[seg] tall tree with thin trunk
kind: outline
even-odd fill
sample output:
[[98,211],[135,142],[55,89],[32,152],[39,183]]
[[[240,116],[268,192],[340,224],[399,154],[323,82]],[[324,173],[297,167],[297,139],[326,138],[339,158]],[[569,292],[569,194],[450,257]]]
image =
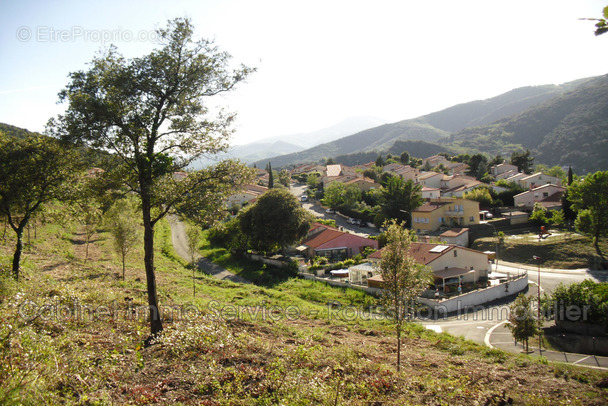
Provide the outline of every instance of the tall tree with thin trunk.
[[194,40],[194,28],[188,19],[176,19],[169,22],[167,27],[158,29],[159,47],[143,57],[125,60],[113,47],[93,59],[88,70],[71,73],[69,85],[60,93],[60,100],[69,103],[66,113],[50,123],[48,128],[67,140],[87,144],[112,151],[122,159],[122,178],[126,185],[139,196],[144,230],[144,263],[146,275],[151,334],[146,341],[147,345],[163,328],[157,293],[154,263],[154,228],[157,223],[186,199],[196,194],[205,194],[219,184],[215,180],[228,181],[231,186],[239,184],[238,176],[230,177],[236,164],[220,164],[212,170],[190,174],[185,179],[173,173],[186,169],[190,163],[204,155],[213,155],[227,149],[234,115],[220,112],[213,116],[207,103],[208,98],[230,91],[251,73],[253,69],[243,66],[233,69],[229,67],[230,55],[220,51],[210,40]]
[[190,259],[192,270],[193,296],[197,295],[196,294],[195,273],[197,267],[195,262],[197,258],[198,254],[198,249],[200,245],[201,233],[201,228],[197,225],[188,224],[186,231],[187,243],[187,248]]
[[397,371],[400,371],[401,355],[401,333],[405,322],[413,318],[416,308],[416,299],[432,282],[432,271],[427,267],[416,262],[410,253],[411,242],[411,235],[409,231],[396,222],[385,223],[387,244],[383,249],[381,259],[378,266],[383,282],[383,289],[381,299],[382,306],[394,322],[397,336]]
[[126,198],[117,200],[105,214],[105,223],[108,227],[109,231],[113,238],[115,251],[121,256],[122,266],[122,279],[125,280],[126,266],[126,257],[136,246],[137,242],[140,241],[140,226],[136,219],[136,210],[135,206],[131,200]]
[[61,145],[57,140],[43,136],[32,136],[21,139],[17,139],[0,134],[0,213],[5,215],[8,223],[16,235],[16,245],[12,265],[12,272],[15,279],[19,279],[21,258],[23,249],[23,233],[33,215],[43,208],[44,204],[55,199],[60,199],[64,197],[62,186],[73,178],[78,167],[78,158],[66,147]]

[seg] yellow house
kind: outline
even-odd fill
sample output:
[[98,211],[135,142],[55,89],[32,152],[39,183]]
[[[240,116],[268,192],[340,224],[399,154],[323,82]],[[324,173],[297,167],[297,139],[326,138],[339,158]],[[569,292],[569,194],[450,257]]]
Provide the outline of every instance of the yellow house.
[[412,228],[419,233],[426,233],[439,230],[443,226],[448,228],[468,226],[474,224],[479,224],[479,202],[460,198],[441,198],[430,200],[418,208],[412,211]]

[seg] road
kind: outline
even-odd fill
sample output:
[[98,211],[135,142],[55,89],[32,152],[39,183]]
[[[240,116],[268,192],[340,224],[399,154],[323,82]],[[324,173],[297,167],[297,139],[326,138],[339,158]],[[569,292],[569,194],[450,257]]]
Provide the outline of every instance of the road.
[[[172,243],[177,254],[184,259],[189,262],[190,260],[187,247],[187,238],[184,223],[174,216],[170,216],[169,221],[171,229]],[[197,265],[198,269],[218,279],[229,280],[238,283],[251,283],[251,282],[241,277],[230,272],[224,268],[212,262],[205,258],[199,258],[197,261]]]
[[[337,227],[341,227],[344,231],[348,231],[350,233],[365,237],[377,235],[380,233],[376,227],[361,227],[347,223],[348,218],[338,213],[332,214],[326,213],[326,209],[315,202],[311,201],[307,202],[302,202],[302,207],[306,209],[316,217],[328,220],[335,220]],[[300,200],[302,195],[304,195],[308,185],[302,184],[292,184],[290,191]]]

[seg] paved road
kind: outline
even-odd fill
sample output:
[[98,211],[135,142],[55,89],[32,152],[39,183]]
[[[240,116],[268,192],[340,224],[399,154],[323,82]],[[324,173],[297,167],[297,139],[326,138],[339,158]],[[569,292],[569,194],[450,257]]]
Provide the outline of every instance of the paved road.
[[[187,261],[190,261],[187,246],[187,239],[185,229],[185,225],[175,217],[169,217],[169,222],[171,227],[172,243],[177,254]],[[213,263],[205,258],[199,258],[197,263],[198,269],[221,280],[229,280],[238,283],[251,283],[251,282],[237,275],[236,275],[222,267]]]
[[[456,336],[462,336],[470,340],[507,351],[518,353],[523,352],[522,343],[516,343],[506,325],[510,300],[504,300],[492,304],[473,313],[452,315],[451,317],[437,320],[422,320],[421,322],[426,328],[439,332],[447,332]],[[565,270],[540,268],[541,291],[550,293],[561,283],[567,284],[580,282],[586,279],[592,279],[599,282],[608,280],[608,273],[600,271],[580,270]],[[542,350],[542,355],[538,350],[538,346],[534,347],[534,338],[530,342],[530,348],[536,350],[530,355],[535,356],[541,355],[552,361],[567,362],[579,365],[597,368],[608,368],[608,357],[602,357]],[[537,295],[537,282],[538,268],[518,264],[499,262],[497,272],[517,274],[528,270],[530,285],[529,295]]]
[[[311,212],[314,216],[318,218],[335,220],[337,226],[343,228],[344,230],[357,235],[367,237],[371,235],[378,235],[379,233],[378,229],[374,227],[361,227],[350,224],[347,221],[347,217],[338,213],[332,214],[325,213],[327,210],[312,200],[307,202],[302,202],[302,207]],[[305,192],[307,186],[303,184],[293,184],[290,189],[293,194],[300,199]]]

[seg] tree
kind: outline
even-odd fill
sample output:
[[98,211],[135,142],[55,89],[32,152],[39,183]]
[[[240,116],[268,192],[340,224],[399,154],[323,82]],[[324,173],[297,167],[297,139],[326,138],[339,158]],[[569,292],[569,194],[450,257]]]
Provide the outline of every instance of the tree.
[[509,315],[507,327],[510,329],[513,336],[517,341],[525,342],[525,351],[528,352],[528,340],[539,332],[538,322],[534,317],[534,312],[531,299],[521,292],[509,307]]
[[480,203],[480,207],[488,208],[492,206],[493,200],[491,193],[488,187],[477,187],[467,192],[462,196],[466,199],[476,201]]
[[269,162],[266,169],[269,175],[268,186],[269,190],[270,189],[274,188],[274,178],[273,171],[271,165],[271,163]]
[[375,166],[382,168],[385,166],[385,162],[382,156],[383,155],[379,155],[376,160],[375,162]]
[[405,151],[401,153],[400,157],[400,161],[403,165],[407,165],[409,164],[410,156],[408,152],[406,151]]
[[255,204],[239,213],[239,221],[242,232],[249,238],[250,245],[256,250],[268,253],[275,252],[299,241],[306,236],[313,219],[311,214],[301,207],[296,197],[286,189],[271,189],[262,195]]
[[573,172],[571,167],[569,167],[567,175],[567,184],[568,188],[564,192],[561,199],[563,210],[564,218],[569,222],[573,222],[577,218],[576,214],[572,208],[572,204],[569,198],[569,187],[573,182]]
[[7,222],[16,234],[16,244],[12,264],[12,272],[15,279],[19,280],[20,263],[23,247],[23,233],[33,215],[42,209],[43,205],[55,199],[62,199],[64,195],[62,187],[73,178],[78,167],[78,159],[71,149],[61,145],[57,140],[43,136],[31,136],[21,139],[17,139],[0,134],[0,213],[6,216]]
[[399,177],[390,178],[386,187],[382,189],[381,195],[382,207],[382,211],[388,219],[395,219],[398,221],[405,221],[408,226],[411,227],[411,212],[423,204],[423,200],[421,194],[422,186],[418,184],[414,184],[412,180],[405,181]]
[[280,184],[286,187],[289,187],[291,179],[291,174],[286,169],[282,169],[278,174],[278,179]]
[[568,189],[568,196],[574,210],[578,212],[576,224],[578,230],[592,236],[597,254],[604,260],[599,244],[600,237],[608,235],[608,171],[600,171],[595,173],[588,175],[583,179],[573,183]]
[[98,200],[93,187],[93,178],[86,176],[80,176],[68,185],[66,185],[66,194],[69,204],[69,212],[72,219],[83,228],[85,237],[85,257],[84,262],[86,263],[88,259],[89,249],[90,243],[98,227],[102,220],[102,205]]
[[307,176],[306,181],[306,182],[310,189],[317,189],[320,183],[319,181],[320,175],[317,173],[312,173]]
[[487,171],[487,164],[488,160],[486,156],[482,154],[476,154],[471,156],[467,162],[466,162],[469,166],[467,173],[470,175],[475,177],[479,180]]
[[519,171],[527,174],[531,173],[533,167],[534,159],[531,155],[531,152],[528,150],[525,151],[513,152],[511,156],[511,164],[517,166]]
[[[174,209],[186,198],[196,195],[211,195],[209,191],[219,184],[214,180],[228,176],[231,185],[239,184],[239,176],[229,176],[230,171],[238,168],[233,164],[220,164],[212,170],[193,174],[178,182],[172,175],[203,155],[214,154],[227,149],[233,115],[222,112],[212,118],[205,99],[231,90],[254,70],[243,66],[237,69],[229,69],[230,54],[219,51],[213,42],[202,39],[195,42],[193,35],[194,28],[188,19],[176,19],[157,31],[160,46],[146,56],[126,60],[112,47],[93,59],[88,70],[70,73],[70,84],[60,93],[60,100],[69,104],[65,114],[50,122],[49,129],[64,139],[112,151],[123,160],[122,178],[127,186],[139,195],[144,229],[144,262],[146,274],[151,334],[146,341],[146,345],[163,329],[157,294],[154,264],[154,228],[157,222]],[[189,211],[194,210],[196,200],[192,199]]]
[[383,289],[381,299],[382,306],[394,322],[397,336],[397,370],[400,370],[401,338],[401,332],[405,321],[411,319],[415,313],[416,307],[416,299],[432,282],[432,271],[423,265],[416,262],[410,254],[411,237],[410,232],[395,221],[385,223],[386,230],[387,245],[382,251],[382,255],[378,266],[383,282]]
[[135,247],[140,238],[140,227],[136,220],[136,209],[134,203],[130,200],[125,198],[117,200],[105,214],[105,222],[114,241],[114,250],[121,256],[122,266],[122,279],[125,280],[126,262],[126,257]]
[[195,262],[198,252],[198,248],[200,244],[201,235],[201,231],[200,227],[196,225],[188,224],[186,230],[187,244],[187,248],[190,259],[192,270],[193,296],[196,296],[195,277],[196,264]]
[[541,203],[537,202],[534,205],[532,213],[530,216],[529,220],[530,222],[539,226],[547,225],[548,221],[546,214],[547,210]]
[[324,205],[329,207],[333,209],[337,209],[343,202],[344,195],[346,190],[346,186],[343,182],[334,181],[327,186],[324,191],[323,198],[321,201]]

